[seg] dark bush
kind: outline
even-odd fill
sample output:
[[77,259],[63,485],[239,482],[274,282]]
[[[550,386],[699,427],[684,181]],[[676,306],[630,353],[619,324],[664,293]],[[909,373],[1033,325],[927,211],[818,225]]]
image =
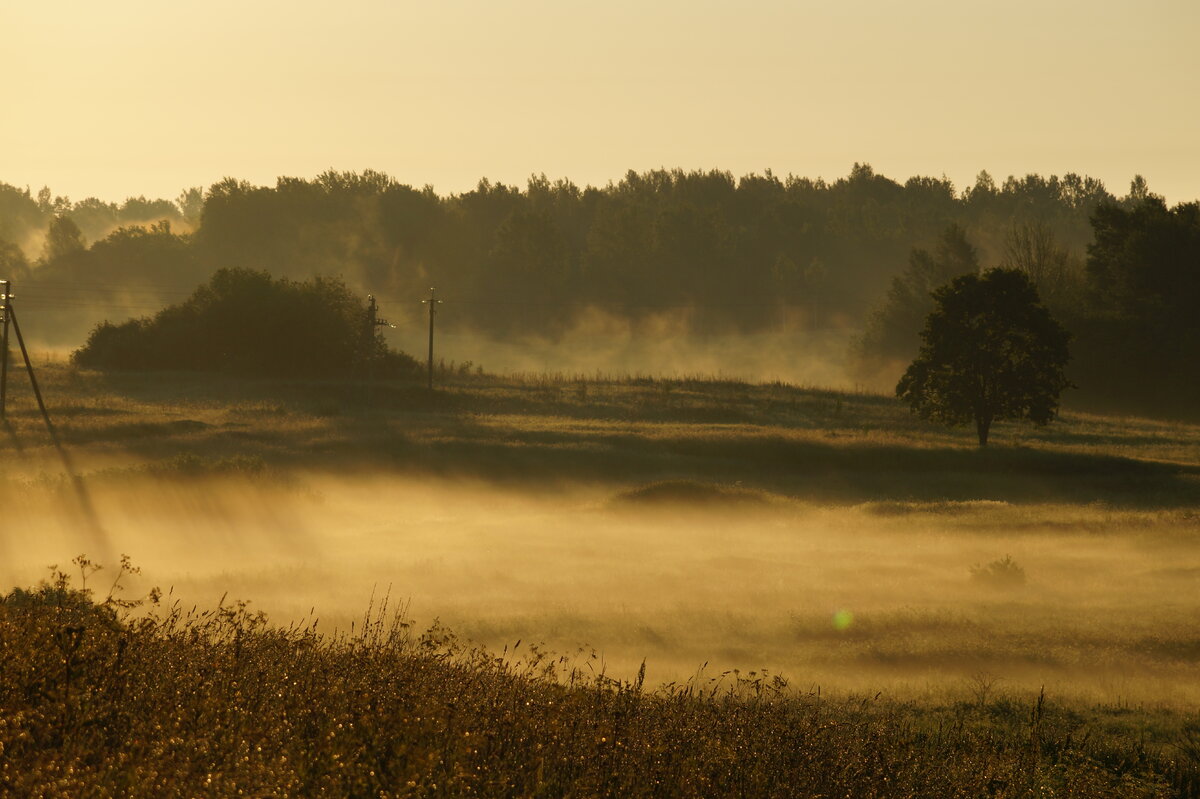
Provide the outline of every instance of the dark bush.
[[369,323],[365,305],[340,280],[321,278],[298,282],[247,269],[227,269],[219,271],[184,303],[167,307],[151,318],[133,319],[117,325],[107,321],[94,328],[85,345],[71,356],[74,363],[86,367],[123,370],[193,370],[282,377],[349,377],[365,375],[369,363],[377,377],[401,377],[418,374],[419,366],[410,356],[390,350]]

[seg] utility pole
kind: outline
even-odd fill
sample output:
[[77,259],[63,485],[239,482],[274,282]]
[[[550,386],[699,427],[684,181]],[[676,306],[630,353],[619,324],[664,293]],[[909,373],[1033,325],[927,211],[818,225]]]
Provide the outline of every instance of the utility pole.
[[366,397],[368,404],[371,399],[371,392],[373,381],[373,370],[375,359],[375,339],[377,327],[395,327],[387,321],[378,318],[376,300],[373,295],[368,295],[368,319],[366,333],[367,357],[367,376]]
[[432,286],[430,289],[430,297],[426,300],[422,300],[422,303],[428,303],[429,307],[429,332],[428,355],[428,388],[431,392],[433,388],[433,381],[434,365],[433,361],[434,349],[434,328],[435,306],[443,301],[435,299],[435,290]]
[[7,384],[7,376],[9,349],[9,328],[11,313],[11,282],[7,280],[0,280],[0,300],[3,304],[0,312],[3,316],[1,342],[2,352],[0,356],[0,420],[7,421],[6,410]]
[[103,555],[107,557],[107,538],[99,522],[88,491],[82,479],[76,470],[69,454],[60,439],[46,407],[21,330],[15,311],[12,306],[8,283],[4,281],[4,328],[3,333],[5,350],[0,370],[1,374],[7,363],[7,330],[10,323],[14,330],[31,386],[50,438],[59,455],[66,473],[73,483],[81,508],[91,527],[96,543],[104,549]]
[[16,333],[17,339],[36,400],[44,420],[48,432],[54,445],[59,452],[69,472],[74,478],[74,471],[68,456],[59,439],[46,407],[34,372],[32,363],[13,309],[10,303],[6,303],[6,322],[10,319]]

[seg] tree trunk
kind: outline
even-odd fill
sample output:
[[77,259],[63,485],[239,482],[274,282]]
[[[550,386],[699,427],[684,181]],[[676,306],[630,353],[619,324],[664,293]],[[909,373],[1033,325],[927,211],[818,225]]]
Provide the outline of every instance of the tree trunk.
[[976,420],[979,443],[979,447],[986,447],[991,423],[991,418],[977,418]]

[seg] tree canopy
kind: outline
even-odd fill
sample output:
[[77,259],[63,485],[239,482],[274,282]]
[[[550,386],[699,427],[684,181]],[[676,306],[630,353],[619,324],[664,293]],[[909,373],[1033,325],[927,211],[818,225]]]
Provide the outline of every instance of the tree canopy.
[[896,392],[919,416],[952,424],[974,422],[980,446],[986,445],[994,421],[1026,419],[1040,425],[1051,421],[1057,413],[1060,393],[1071,384],[1065,377],[1070,335],[1052,317],[1040,301],[1031,280],[1021,270],[997,268],[983,273],[962,275],[933,293],[934,306],[921,333],[922,349],[897,385]]

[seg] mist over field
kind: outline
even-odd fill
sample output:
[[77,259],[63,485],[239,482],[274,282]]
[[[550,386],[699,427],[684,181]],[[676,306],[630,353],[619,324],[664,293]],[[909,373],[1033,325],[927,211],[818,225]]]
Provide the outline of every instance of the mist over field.
[[[59,425],[86,483],[97,526],[83,514],[26,398],[14,418],[23,452],[6,460],[0,490],[6,517],[0,540],[0,580],[28,586],[81,551],[111,566],[126,552],[144,572],[125,581],[129,597],[158,586],[187,608],[246,599],[280,625],[318,621],[321,631],[347,630],[386,597],[424,628],[435,620],[495,652],[532,642],[614,677],[629,679],[643,666],[654,684],[735,670],[785,675],[796,684],[833,694],[882,689],[894,696],[965,695],[983,685],[1019,692],[1041,687],[1073,701],[1197,708],[1194,655],[1200,555],[1197,551],[1195,427],[1075,416],[1032,438],[1015,426],[1001,432],[1016,448],[954,454],[958,432],[938,436],[883,397],[729,381],[449,377],[454,415],[437,414],[396,385],[382,384],[372,407],[326,383],[281,388],[282,383],[102,375],[49,364],[49,386],[59,397]],[[104,593],[111,569],[88,582]],[[992,572],[1008,558],[1022,574]]]
[[[637,189],[666,207],[617,218],[655,221],[652,302],[612,279],[640,247],[591,229],[571,256],[546,217],[519,210],[547,187],[419,200],[446,217],[426,256],[462,273],[437,293],[435,359],[425,364],[429,271],[394,242],[365,257],[353,236],[315,258],[310,223],[281,215],[302,237],[236,233],[262,201],[362,190],[380,209],[409,191],[380,176],[331,176],[263,191],[230,183],[213,191],[196,232],[125,226],[89,247],[66,215],[54,215],[38,262],[4,249],[20,285],[14,301],[48,405],[44,420],[13,354],[0,472],[0,578],[16,588],[0,597],[0,635],[19,655],[4,664],[13,704],[60,708],[4,739],[30,766],[13,785],[40,786],[60,765],[58,750],[21,743],[100,731],[119,741],[268,740],[264,764],[242,759],[230,786],[306,785],[339,773],[371,785],[392,785],[361,754],[400,747],[394,720],[410,713],[435,729],[405,728],[403,752],[379,763],[455,763],[452,776],[411,765],[432,795],[463,796],[476,781],[543,782],[547,744],[557,785],[579,785],[578,762],[607,784],[650,779],[654,766],[607,766],[591,752],[613,741],[653,763],[673,735],[699,781],[748,779],[792,789],[797,767],[817,793],[852,794],[908,768],[911,785],[1067,784],[1068,796],[1127,779],[1124,764],[1136,758],[1138,786],[1188,785],[1200,777],[1196,743],[1200,472],[1200,429],[1190,422],[1195,383],[1143,328],[1191,347],[1187,247],[1163,267],[1157,247],[1200,230],[1194,204],[1169,209],[1156,197],[1106,198],[1095,183],[1086,263],[1040,222],[997,227],[1003,269],[985,269],[980,250],[956,222],[915,247],[871,307],[871,250],[897,257],[896,241],[842,253],[836,279],[817,258],[802,272],[786,252],[762,248],[732,293],[720,278],[740,248],[770,236],[728,230],[696,251],[697,209],[669,199],[692,186],[751,192],[726,176],[661,173],[607,189],[610,202]],[[952,351],[983,328],[1019,379],[1000,405],[970,394],[975,379],[912,391],[933,356],[940,328]],[[473,252],[448,250],[479,201],[518,206]],[[751,730],[774,765],[712,755]],[[182,774],[221,760],[191,743],[167,760]],[[946,767],[943,739],[991,765]],[[332,771],[310,768],[313,735],[330,742]],[[947,328],[953,311],[972,307],[978,291],[985,312]],[[548,721],[522,691],[550,692]],[[587,205],[567,186],[558,212]],[[243,719],[233,726],[186,721],[207,715]],[[775,190],[836,192],[790,180]],[[709,208],[709,228],[738,205]],[[121,760],[108,742],[83,747]],[[855,182],[887,186],[859,168]],[[341,743],[346,728],[371,743]],[[634,718],[645,738],[620,731]],[[1156,280],[1129,282],[1153,266]],[[296,738],[297,713],[312,720]]]
[[[799,322],[781,322],[777,328],[758,332],[706,335],[695,329],[687,311],[660,314],[635,322],[600,311],[582,312],[574,323],[554,339],[535,337],[498,341],[477,334],[448,332],[439,338],[440,358],[451,368],[469,364],[502,373],[555,374],[578,376],[735,377],[759,382],[782,381],[799,385],[846,388],[855,383],[849,372],[846,340],[853,333],[850,329],[811,330]],[[419,342],[413,334],[402,336],[394,333],[388,337],[406,351],[419,351]],[[796,354],[781,360],[780,353]]]
[[[704,508],[689,503],[620,501],[617,492],[573,485],[547,491],[498,486],[470,480],[423,479],[364,473],[341,478],[299,473],[285,485],[218,478],[174,484],[139,478],[98,486],[94,498],[112,552],[133,552],[144,573],[126,588],[135,595],[156,584],[187,606],[248,598],[277,624],[305,623],[314,612],[321,630],[346,629],[386,595],[425,626],[437,618],[455,631],[498,652],[523,641],[576,656],[615,677],[632,678],[643,661],[653,682],[686,680],[706,663],[708,672],[765,670],[831,693],[884,689],[897,696],[924,696],[936,691],[967,692],[984,677],[1009,691],[1047,688],[1053,695],[1094,702],[1200,707],[1193,662],[1200,557],[1193,545],[1198,522],[1187,514],[990,502],[830,505],[776,499]],[[34,487],[8,493],[2,579],[28,585],[65,552],[98,552],[60,498]],[[972,578],[971,569],[1007,555],[1026,568],[1027,584],[995,585]],[[92,581],[102,591],[109,575],[101,571]]]
[[15,0],[2,9],[6,125],[0,126],[0,726],[0,796],[712,799],[1200,799],[1200,105],[1194,102],[1200,5],[1194,1],[1009,3],[615,2],[395,3],[388,0],[55,4]]

